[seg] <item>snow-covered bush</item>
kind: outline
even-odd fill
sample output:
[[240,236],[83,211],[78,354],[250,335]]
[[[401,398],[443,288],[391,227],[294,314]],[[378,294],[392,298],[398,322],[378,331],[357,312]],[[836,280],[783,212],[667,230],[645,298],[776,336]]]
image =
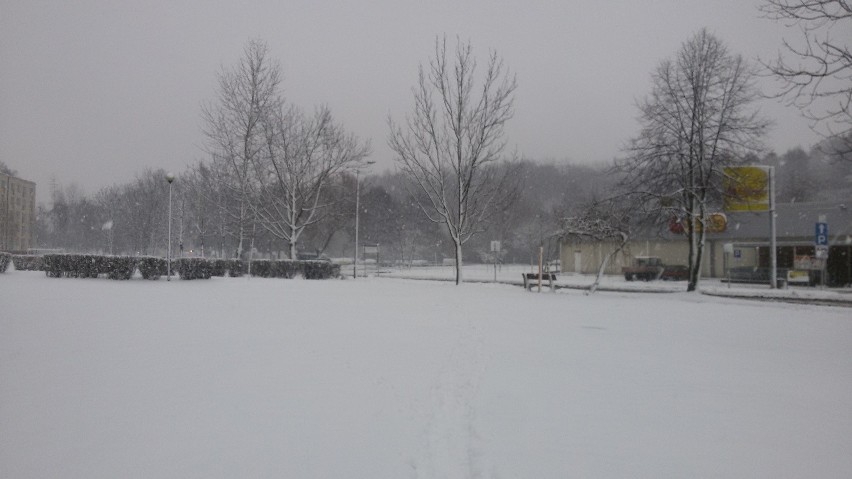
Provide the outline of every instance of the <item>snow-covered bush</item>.
[[209,266],[211,272],[211,276],[221,277],[225,276],[228,270],[227,264],[228,260],[222,259],[212,259],[208,260]]
[[11,255],[11,260],[14,264],[16,270],[23,271],[43,271],[44,269],[42,256],[37,255]]
[[250,266],[251,275],[256,277],[269,278],[273,277],[273,261],[267,260],[254,260],[250,262]]
[[[63,277],[94,278],[103,273],[112,279],[130,279],[137,267],[144,279],[156,279],[167,274],[167,259],[153,257],[134,257],[62,254],[49,254],[42,258],[41,265],[46,274],[51,277]],[[269,278],[292,278],[299,276],[309,279],[328,279],[340,276],[340,266],[326,261],[308,260],[303,261],[281,260],[257,260],[251,262],[251,272],[253,276]],[[182,279],[208,279],[212,276],[223,276],[227,274],[232,277],[242,276],[246,271],[246,263],[236,259],[224,260],[210,260],[202,258],[179,258],[172,261],[171,269],[179,274]],[[0,256],[0,268],[4,269],[9,260],[9,255],[3,252]]]
[[231,259],[229,260],[224,260],[227,264],[227,272],[230,277],[240,277],[244,275],[246,266],[240,259]]
[[302,271],[305,279],[326,279],[339,277],[340,273],[340,266],[331,263],[327,261],[320,261],[312,260],[310,261],[303,261]]
[[76,254],[50,254],[43,257],[43,264],[46,275],[52,277],[96,278],[100,274],[105,274],[111,279],[130,279],[136,267],[136,258],[131,257]]
[[97,277],[98,273],[97,260],[91,255],[67,254],[51,254],[43,256],[43,260],[46,274],[51,277],[67,277],[82,278]]
[[166,259],[155,257],[139,257],[137,260],[137,266],[141,274],[144,279],[155,280],[159,279],[162,276],[166,276],[168,267]]
[[11,258],[11,255],[8,253],[0,252],[0,273],[5,272],[7,268]]
[[270,278],[293,278],[297,273],[301,273],[299,265],[300,261],[284,260],[256,260],[251,262],[251,276]]
[[45,274],[49,277],[61,277],[63,274],[63,268],[62,259],[61,257],[65,255],[49,254],[43,256],[43,263]]
[[98,258],[99,273],[107,273],[109,279],[126,280],[130,280],[136,268],[137,260],[135,257],[123,256],[102,256]]
[[211,263],[202,258],[180,258],[172,261],[172,269],[178,273],[183,280],[201,279],[210,279],[212,271]]
[[238,259],[209,259],[208,261],[212,276],[223,277],[227,274],[232,277],[241,277],[244,273],[243,269],[244,267],[242,261]]
[[299,261],[285,260],[257,260],[251,262],[251,276],[270,278],[292,278],[299,276],[309,279],[327,279],[339,276],[340,270],[339,266],[326,261],[312,260],[303,260]]

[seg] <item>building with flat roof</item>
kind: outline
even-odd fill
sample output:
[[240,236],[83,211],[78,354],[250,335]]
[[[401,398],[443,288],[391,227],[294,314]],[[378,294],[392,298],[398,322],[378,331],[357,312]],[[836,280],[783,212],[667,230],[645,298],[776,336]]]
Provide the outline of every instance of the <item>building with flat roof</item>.
[[36,183],[0,173],[0,251],[24,253],[34,246],[34,237],[36,204],[35,199]]
[[[777,267],[781,269],[809,272],[809,278],[821,278],[823,270],[829,285],[839,286],[852,284],[852,204],[839,202],[782,203],[776,204],[776,245]],[[707,232],[701,271],[702,277],[725,278],[733,271],[768,269],[770,262],[770,228],[768,212],[730,212],[725,215],[726,223],[720,231]],[[646,230],[634,235],[621,253],[608,264],[605,274],[621,274],[622,267],[632,264],[635,258],[648,256],[661,258],[663,265],[687,265],[689,246],[684,233],[667,229],[662,231]],[[584,241],[572,238],[561,241],[561,259],[562,271],[595,274],[604,257],[616,249],[612,242]],[[815,243],[816,225],[824,221],[827,231],[825,246],[826,257],[820,258]]]

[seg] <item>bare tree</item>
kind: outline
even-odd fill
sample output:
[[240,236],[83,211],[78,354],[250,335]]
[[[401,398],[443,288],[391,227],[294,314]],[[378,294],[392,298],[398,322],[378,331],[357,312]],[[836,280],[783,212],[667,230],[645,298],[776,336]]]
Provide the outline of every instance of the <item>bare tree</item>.
[[580,214],[561,219],[559,230],[555,236],[560,239],[573,238],[600,243],[611,243],[615,246],[610,253],[604,256],[599,267],[595,280],[589,288],[589,294],[594,293],[599,285],[600,281],[607,266],[617,255],[623,251],[631,236],[632,225],[631,220],[634,216],[632,212],[633,206],[623,198],[618,198],[600,202],[594,202],[582,208]]
[[155,170],[145,169],[130,182],[116,187],[116,192],[105,197],[101,201],[115,201],[108,208],[102,222],[111,221],[112,236],[115,251],[133,254],[156,254],[160,251],[166,249],[168,214],[167,202],[168,198],[168,184],[165,171],[161,169]]
[[369,146],[360,142],[334,121],[328,107],[319,108],[311,118],[294,107],[287,107],[279,91],[281,76],[279,65],[268,58],[267,45],[261,41],[250,41],[245,49],[243,57],[235,67],[223,71],[219,76],[219,96],[217,104],[202,108],[213,162],[211,169],[221,180],[220,193],[235,200],[220,202],[231,207],[225,211],[237,221],[237,257],[241,256],[246,238],[253,242],[259,226],[288,243],[290,256],[295,258],[297,242],[304,229],[323,219],[323,189],[335,174],[360,162],[369,152]]
[[719,197],[723,167],[738,163],[761,147],[759,140],[769,125],[750,106],[760,96],[753,86],[755,71],[741,56],[731,54],[718,38],[702,29],[684,44],[674,59],[661,62],[652,77],[653,87],[651,95],[640,104],[641,131],[628,148],[629,157],[617,165],[625,175],[622,185],[651,218],[666,222],[672,217],[684,219],[689,226],[686,230],[689,246],[689,291],[695,290],[699,280],[706,228],[701,228]]
[[197,240],[190,240],[189,244],[195,244],[198,249],[198,254],[202,257],[206,256],[205,249],[210,243],[211,236],[218,230],[225,230],[225,224],[218,224],[222,217],[218,214],[223,208],[223,196],[220,186],[222,182],[217,179],[213,170],[202,162],[191,167],[180,177],[188,203],[187,207],[189,236],[196,236]]
[[214,162],[226,165],[230,175],[222,177],[225,186],[233,190],[237,199],[233,213],[237,216],[238,232],[236,256],[241,257],[245,247],[244,243],[250,231],[254,230],[252,210],[249,199],[252,188],[251,168],[260,158],[266,145],[265,123],[284,104],[278,90],[281,80],[280,66],[268,58],[268,49],[265,41],[253,40],[246,45],[242,59],[232,68],[223,70],[218,76],[219,89],[217,102],[203,106],[202,112],[209,149]]
[[254,202],[254,211],[269,232],[288,243],[290,257],[295,259],[298,240],[306,228],[323,220],[327,213],[332,214],[333,196],[324,194],[335,176],[349,169],[358,167],[370,151],[369,144],[361,142],[352,134],[348,133],[335,121],[327,107],[318,108],[312,117],[308,117],[294,106],[285,110],[281,107],[265,124],[265,145],[264,154],[258,156],[252,164],[254,192],[258,201]]
[[352,195],[354,189],[354,177],[345,173],[334,176],[327,186],[323,187],[323,191],[320,203],[326,206],[322,212],[322,220],[315,223],[309,228],[305,228],[300,238],[299,247],[321,255],[326,253],[334,240],[342,236],[347,237],[354,221],[352,210],[354,210],[354,199]]
[[488,219],[514,191],[512,169],[500,165],[505,147],[504,125],[513,115],[513,102],[516,80],[506,72],[502,61],[494,51],[490,54],[481,83],[476,82],[477,65],[471,46],[460,41],[448,60],[446,38],[435,41],[435,55],[427,68],[420,66],[417,86],[413,90],[414,110],[401,127],[390,120],[389,145],[396,154],[396,161],[407,178],[415,185],[416,195],[421,210],[431,221],[445,225],[455,248],[456,285],[462,282],[462,246],[476,233],[483,231]]
[[54,188],[51,199],[52,207],[46,219],[50,222],[50,226],[41,239],[46,245],[63,248],[69,251],[82,252],[96,251],[103,246],[103,242],[99,241],[101,237],[101,228],[104,222],[104,212],[99,203],[90,199],[77,185],[73,183],[64,188]]
[[782,81],[780,96],[792,105],[802,109],[803,113],[814,122],[814,127],[824,134],[841,140],[827,144],[835,153],[844,154],[852,152],[852,52],[849,47],[852,35],[852,4],[849,0],[765,0],[761,8],[768,18],[781,21],[791,27],[798,27],[800,34],[797,41],[783,40],[783,48],[774,62],[767,64],[772,73]]

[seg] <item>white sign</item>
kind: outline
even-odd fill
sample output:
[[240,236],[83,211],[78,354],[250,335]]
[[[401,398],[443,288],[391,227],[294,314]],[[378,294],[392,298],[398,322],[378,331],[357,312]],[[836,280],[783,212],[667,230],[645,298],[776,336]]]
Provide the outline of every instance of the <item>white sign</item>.
[[500,252],[501,250],[501,242],[499,241],[491,241],[490,246],[490,251],[493,252]]

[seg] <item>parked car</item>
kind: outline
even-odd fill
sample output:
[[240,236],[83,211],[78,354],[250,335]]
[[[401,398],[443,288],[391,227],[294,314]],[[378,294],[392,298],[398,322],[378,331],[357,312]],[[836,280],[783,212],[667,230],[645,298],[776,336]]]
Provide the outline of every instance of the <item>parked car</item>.
[[664,270],[659,279],[670,281],[683,281],[688,280],[689,276],[689,270],[687,266],[683,265],[666,265]]
[[314,260],[330,262],[331,260],[327,256],[309,252],[301,252],[297,254],[297,260]]
[[688,267],[680,265],[665,265],[659,257],[636,257],[632,266],[623,267],[622,271],[627,281],[640,280],[647,281],[659,279],[666,280],[688,280]]

